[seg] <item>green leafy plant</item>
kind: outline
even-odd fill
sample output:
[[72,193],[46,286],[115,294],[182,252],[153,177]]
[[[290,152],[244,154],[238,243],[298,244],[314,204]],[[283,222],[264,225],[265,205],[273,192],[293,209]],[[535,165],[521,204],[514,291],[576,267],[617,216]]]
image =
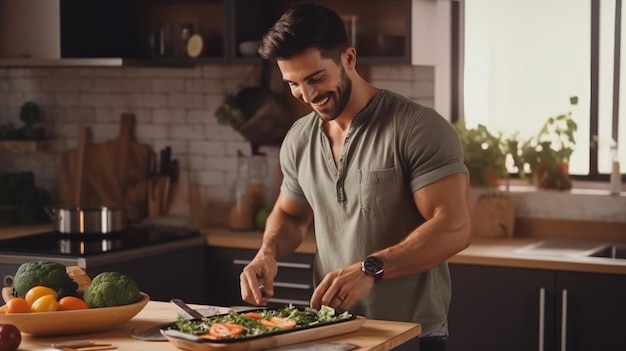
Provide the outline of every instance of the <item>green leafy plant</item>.
[[235,103],[235,95],[231,94],[226,94],[219,108],[216,110],[215,115],[219,124],[224,125],[229,125],[237,131],[247,120],[247,118],[243,112]]
[[27,101],[22,105],[20,109],[20,113],[19,117],[25,125],[30,126],[34,125],[36,123],[40,122],[41,117],[39,107],[35,102]]
[[490,132],[484,125],[480,124],[473,128],[468,128],[464,122],[458,122],[454,124],[459,134],[464,153],[464,162],[469,171],[471,185],[481,187],[494,188],[498,186],[500,181],[508,176],[506,165],[506,150],[502,134]]
[[0,140],[40,140],[45,139],[46,134],[44,128],[39,125],[41,121],[41,115],[39,105],[31,101],[27,101],[21,105],[19,116],[24,125],[17,127],[11,122],[0,125]]
[[[507,150],[511,153],[515,165],[521,178],[540,188],[563,190],[571,189],[572,185],[569,173],[569,162],[576,143],[574,135],[578,128],[577,123],[573,120],[571,111],[554,117],[549,117],[540,130],[535,136],[525,140],[518,140],[517,134],[506,140]],[[579,99],[575,96],[570,98],[570,104],[575,107]]]

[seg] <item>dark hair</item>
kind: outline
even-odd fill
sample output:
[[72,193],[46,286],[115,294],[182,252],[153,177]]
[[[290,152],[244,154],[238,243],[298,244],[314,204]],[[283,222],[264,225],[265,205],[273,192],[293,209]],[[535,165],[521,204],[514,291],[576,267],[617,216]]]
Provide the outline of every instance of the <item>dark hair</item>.
[[322,56],[332,59],[339,63],[342,52],[349,46],[349,42],[343,20],[336,12],[322,5],[311,3],[305,3],[296,6],[286,11],[274,25],[265,34],[259,48],[259,54],[266,59],[287,59],[299,54],[311,48],[316,48],[320,50]]

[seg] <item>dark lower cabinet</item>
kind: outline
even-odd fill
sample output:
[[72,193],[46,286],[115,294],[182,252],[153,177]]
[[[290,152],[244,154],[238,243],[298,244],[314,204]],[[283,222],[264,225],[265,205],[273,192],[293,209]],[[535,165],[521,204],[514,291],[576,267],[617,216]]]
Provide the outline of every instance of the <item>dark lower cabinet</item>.
[[563,350],[572,351],[595,350],[611,351],[626,350],[626,322],[624,318],[626,311],[626,275],[604,274],[457,264],[450,264],[452,280],[452,298],[449,315],[450,335],[448,341],[448,351],[469,350],[493,351],[506,350],[541,350],[550,351]]
[[[467,265],[450,264],[452,283],[452,298],[449,314],[449,326],[448,351],[457,351],[477,350],[486,351],[521,351],[538,350],[541,318],[540,309],[542,291],[547,300],[554,297],[554,271]],[[545,304],[544,336],[545,350],[554,348],[554,340],[549,336],[553,334],[552,330],[554,310],[554,304]]]
[[559,310],[557,317],[557,328],[558,340],[566,340],[564,349],[559,343],[559,350],[578,351],[598,350],[607,351],[621,351],[626,350],[626,275],[586,273],[574,272],[556,272],[557,301]]
[[[239,277],[243,269],[256,254],[257,250],[214,247],[207,247],[206,258],[207,262],[206,291],[206,299],[208,304],[223,306],[229,306],[248,305],[241,297]],[[313,266],[314,254],[293,253],[278,261],[278,272],[274,282],[274,295],[267,306],[279,308],[290,304],[301,307],[307,307],[313,290]]]
[[151,300],[162,301],[168,301],[173,298],[179,298],[188,303],[205,303],[205,278],[206,280],[204,257],[204,245],[199,245],[190,247],[163,251],[155,255],[144,255],[140,257],[102,265],[93,266],[87,265],[87,274],[92,278],[101,272],[110,271],[116,271],[127,275],[137,282],[141,290],[149,295]]

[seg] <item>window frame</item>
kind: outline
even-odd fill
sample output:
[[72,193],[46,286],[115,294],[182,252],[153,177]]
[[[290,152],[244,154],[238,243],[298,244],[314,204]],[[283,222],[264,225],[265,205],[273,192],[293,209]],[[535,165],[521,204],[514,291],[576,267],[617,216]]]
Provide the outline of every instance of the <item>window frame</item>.
[[[590,82],[590,108],[589,115],[590,121],[589,136],[589,174],[585,175],[571,174],[572,180],[609,182],[610,178],[610,173],[600,173],[598,169],[598,149],[595,145],[599,131],[599,91],[600,63],[600,0],[589,0],[591,5],[591,11]],[[450,71],[451,87],[450,94],[451,98],[450,115],[450,121],[454,123],[464,119],[464,93],[463,88],[464,44],[463,40],[464,34],[464,0],[460,0],[451,2],[451,64]],[[622,173],[622,182],[626,181],[626,176]],[[514,178],[518,178],[518,174],[510,174]]]

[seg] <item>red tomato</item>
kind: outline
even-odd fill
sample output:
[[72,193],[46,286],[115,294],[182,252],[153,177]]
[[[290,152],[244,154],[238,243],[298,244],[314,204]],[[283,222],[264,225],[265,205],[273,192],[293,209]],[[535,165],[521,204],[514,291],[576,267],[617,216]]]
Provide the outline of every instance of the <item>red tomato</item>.
[[18,348],[21,343],[21,334],[18,328],[11,324],[0,324],[0,351],[14,351]]
[[243,326],[235,323],[225,322],[227,323],[218,323],[211,324],[208,334],[215,337],[220,338],[229,338],[241,334],[243,331]]

